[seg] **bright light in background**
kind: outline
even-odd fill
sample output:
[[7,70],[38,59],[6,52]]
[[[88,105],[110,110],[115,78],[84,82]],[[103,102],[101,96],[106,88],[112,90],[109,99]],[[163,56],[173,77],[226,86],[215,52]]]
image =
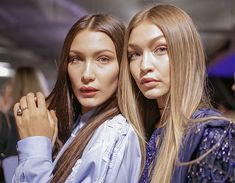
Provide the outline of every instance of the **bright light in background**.
[[14,70],[10,68],[10,64],[6,62],[0,62],[0,77],[12,77],[14,74]]

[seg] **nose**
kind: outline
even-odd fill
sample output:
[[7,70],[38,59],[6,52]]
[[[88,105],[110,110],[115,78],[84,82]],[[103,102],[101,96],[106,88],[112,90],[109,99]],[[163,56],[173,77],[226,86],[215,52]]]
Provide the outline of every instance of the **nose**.
[[86,84],[90,82],[95,80],[95,77],[92,66],[92,62],[88,61],[87,61],[85,65],[84,72],[83,70],[82,77],[82,82]]
[[141,72],[145,74],[146,73],[153,71],[152,58],[151,53],[146,52],[142,54],[144,55],[143,56],[141,61],[140,68]]

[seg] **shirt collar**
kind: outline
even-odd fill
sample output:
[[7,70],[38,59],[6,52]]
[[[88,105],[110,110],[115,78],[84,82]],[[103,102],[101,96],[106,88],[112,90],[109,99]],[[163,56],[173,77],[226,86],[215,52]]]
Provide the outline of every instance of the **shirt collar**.
[[80,129],[83,127],[86,122],[90,119],[92,115],[96,112],[97,108],[96,108],[94,109],[93,109],[81,115],[79,115],[74,125],[74,128],[77,129],[77,128]]

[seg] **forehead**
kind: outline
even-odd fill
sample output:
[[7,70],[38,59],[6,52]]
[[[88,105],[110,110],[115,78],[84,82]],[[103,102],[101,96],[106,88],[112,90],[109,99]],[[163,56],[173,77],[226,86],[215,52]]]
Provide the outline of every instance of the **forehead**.
[[148,41],[160,36],[164,36],[164,35],[160,28],[156,25],[150,22],[146,21],[143,22],[139,24],[135,27],[132,30],[130,34],[128,43],[131,44],[135,44]]
[[114,48],[114,44],[111,38],[106,34],[102,32],[95,31],[89,30],[83,30],[79,32],[78,32],[71,44],[71,48],[80,46],[79,47],[83,46],[94,45],[94,47],[97,47],[99,44],[99,48],[104,47],[110,47],[110,49]]

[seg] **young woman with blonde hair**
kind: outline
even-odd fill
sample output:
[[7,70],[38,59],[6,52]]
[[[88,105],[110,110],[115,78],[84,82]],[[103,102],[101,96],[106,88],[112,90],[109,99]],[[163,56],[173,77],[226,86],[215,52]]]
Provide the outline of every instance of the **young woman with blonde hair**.
[[[151,136],[147,146],[146,160],[145,165],[140,182],[166,183],[201,182],[235,182],[235,125],[228,119],[221,116],[220,113],[211,108],[205,89],[206,72],[205,63],[205,58],[201,41],[198,33],[190,17],[182,10],[174,6],[173,5],[158,5],[136,14],[129,24],[125,39],[123,59],[121,64],[118,96],[120,108],[122,112],[129,120],[138,123],[142,122],[146,129],[147,137]],[[153,128],[156,128],[153,133]]]
[[[138,124],[132,124],[125,119],[120,113],[116,97],[116,91],[118,82],[119,66],[121,60],[124,40],[125,26],[115,18],[109,15],[102,14],[86,15],[78,20],[69,31],[65,39],[61,54],[58,76],[55,86],[47,101],[49,106],[50,113],[47,108],[44,96],[40,93],[30,93],[20,99],[20,102],[15,105],[14,110],[18,128],[21,139],[18,143],[19,159],[19,164],[14,177],[13,182],[26,182],[35,183],[44,182],[63,183],[61,182],[77,183],[112,182],[133,183],[138,181],[140,174],[142,154],[141,153],[141,145],[137,133],[134,129],[138,129]],[[56,120],[58,119],[59,138],[65,143],[53,163],[52,161],[52,148],[53,142],[56,136]]]

